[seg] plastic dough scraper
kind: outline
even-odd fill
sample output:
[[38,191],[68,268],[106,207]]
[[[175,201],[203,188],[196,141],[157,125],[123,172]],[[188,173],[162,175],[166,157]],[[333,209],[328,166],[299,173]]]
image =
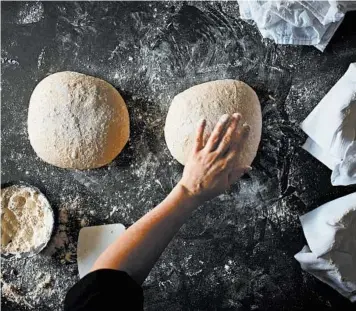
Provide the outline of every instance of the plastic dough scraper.
[[109,224],[111,225],[106,225],[86,227],[81,229],[79,233],[78,243],[77,250],[77,260],[80,279],[89,273],[92,267],[96,260],[99,256],[109,245],[115,241],[115,239],[125,231],[125,226],[121,224]]

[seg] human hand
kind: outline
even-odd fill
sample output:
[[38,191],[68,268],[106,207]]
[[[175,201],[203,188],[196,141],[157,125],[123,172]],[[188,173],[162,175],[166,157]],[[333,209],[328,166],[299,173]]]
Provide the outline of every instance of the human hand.
[[245,124],[242,126],[238,126],[241,119],[241,115],[236,113],[231,116],[226,114],[221,117],[207,141],[204,145],[204,132],[206,124],[205,120],[201,121],[197,130],[195,142],[189,158],[185,166],[182,178],[178,184],[186,189],[190,196],[196,199],[201,203],[218,195],[229,189],[231,185],[247,172],[251,170],[251,167],[239,167],[236,165],[238,156],[248,136],[250,129],[249,125]]

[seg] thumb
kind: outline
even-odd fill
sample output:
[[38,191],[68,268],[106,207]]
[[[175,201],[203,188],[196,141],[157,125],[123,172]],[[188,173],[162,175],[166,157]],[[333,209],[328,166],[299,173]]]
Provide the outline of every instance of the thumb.
[[252,167],[250,166],[245,166],[247,167],[238,168],[232,171],[229,175],[229,183],[232,184],[234,183],[244,175],[252,170]]

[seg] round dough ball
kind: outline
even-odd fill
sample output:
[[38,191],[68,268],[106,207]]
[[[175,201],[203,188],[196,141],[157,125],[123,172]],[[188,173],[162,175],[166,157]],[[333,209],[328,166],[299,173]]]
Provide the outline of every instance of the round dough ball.
[[53,74],[42,80],[36,87],[33,92],[30,100],[28,116],[28,134],[32,146],[39,157],[50,164],[63,168],[87,169],[100,167],[109,163],[121,152],[129,138],[129,116],[125,102],[117,90],[106,81],[90,76],[74,72],[67,71]]
[[168,148],[174,158],[184,165],[192,148],[196,132],[197,126],[200,120],[204,118],[207,122],[205,133],[205,141],[207,140],[215,125],[219,119],[223,114],[232,114],[237,112],[242,115],[241,125],[245,122],[249,124],[251,128],[250,134],[244,148],[239,156],[238,165],[246,166],[251,164],[256,155],[261,136],[262,121],[260,104],[257,96],[254,90],[244,82],[233,80],[218,80],[197,85],[192,87],[177,95],[173,100],[167,115],[165,126],[165,137]]

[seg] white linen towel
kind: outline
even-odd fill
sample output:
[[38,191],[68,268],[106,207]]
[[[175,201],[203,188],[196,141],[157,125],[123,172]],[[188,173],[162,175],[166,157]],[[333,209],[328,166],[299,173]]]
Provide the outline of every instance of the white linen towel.
[[264,0],[266,1],[256,0],[238,0],[240,13],[240,17],[245,20],[252,20],[257,26],[262,36],[273,40],[278,44],[313,45],[321,51],[323,51],[341,23],[346,12],[356,9],[356,1],[339,1],[335,0],[321,1]]
[[295,259],[301,264],[302,269],[313,275],[336,290],[341,294],[353,302],[356,302],[356,192],[348,195],[325,204],[300,217],[300,219],[308,245],[295,255]]
[[345,185],[356,184],[356,84],[356,63],[352,63],[345,74],[325,96],[304,121],[302,122],[301,127],[309,137],[303,147],[306,150],[332,170],[331,181],[333,185]]

